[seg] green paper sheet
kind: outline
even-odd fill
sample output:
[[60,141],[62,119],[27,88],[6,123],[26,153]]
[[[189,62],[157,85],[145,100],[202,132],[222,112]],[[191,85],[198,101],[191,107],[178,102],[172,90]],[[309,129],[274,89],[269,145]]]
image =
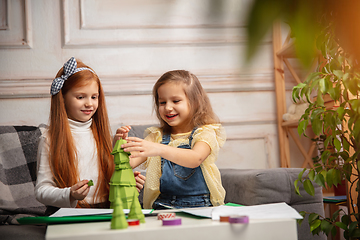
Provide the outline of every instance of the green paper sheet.
[[[17,219],[20,225],[21,224],[25,225],[30,224],[36,225],[41,224],[61,224],[74,223],[89,222],[110,221],[111,221],[112,217],[112,214],[95,214],[91,215],[83,215],[79,216],[79,215],[51,217],[47,216],[31,217],[25,217]],[[145,216],[152,216],[154,210],[152,209],[142,209],[143,212]]]
[[39,224],[61,224],[74,223],[89,222],[110,221],[112,217],[112,214],[108,214],[104,215],[77,216],[59,217],[51,217],[47,216],[35,217],[25,217],[17,219],[20,225],[21,224],[25,224],[23,225],[30,224],[36,225]]

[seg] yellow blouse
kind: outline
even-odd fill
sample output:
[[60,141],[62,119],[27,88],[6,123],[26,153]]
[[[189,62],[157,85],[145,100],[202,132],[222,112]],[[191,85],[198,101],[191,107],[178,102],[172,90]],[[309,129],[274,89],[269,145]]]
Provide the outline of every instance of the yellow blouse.
[[[222,147],[226,140],[226,136],[225,129],[219,124],[209,124],[198,128],[194,133],[191,147],[193,147],[196,142],[201,141],[207,143],[211,149],[211,153],[200,165],[205,181],[210,192],[210,200],[213,206],[224,205],[225,191],[222,185],[220,173],[215,163],[217,159],[220,148]],[[147,170],[146,179],[144,187],[144,195],[143,200],[144,208],[151,209],[154,201],[156,200],[160,193],[161,161],[160,155],[155,157],[150,157],[139,167]],[[152,142],[161,143],[162,139],[162,132],[160,128],[156,127],[151,127],[145,130],[145,139]],[[169,146],[177,147],[177,146],[189,143],[189,137],[191,132],[186,133],[176,134],[171,134],[171,138]]]

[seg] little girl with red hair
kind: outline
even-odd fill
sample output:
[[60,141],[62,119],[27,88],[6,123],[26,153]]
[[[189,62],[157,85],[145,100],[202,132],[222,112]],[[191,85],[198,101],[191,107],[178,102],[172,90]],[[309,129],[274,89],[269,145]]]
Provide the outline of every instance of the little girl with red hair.
[[[40,140],[38,156],[38,172],[35,190],[35,195],[38,201],[48,206],[59,207],[109,207],[109,183],[114,170],[114,164],[112,154],[112,140],[103,89],[99,78],[93,69],[72,57],[64,65],[57,74],[51,86],[51,104],[49,126]],[[137,188],[141,190],[145,177],[136,172],[134,173],[137,183]],[[87,185],[90,180],[94,182],[94,186]]]

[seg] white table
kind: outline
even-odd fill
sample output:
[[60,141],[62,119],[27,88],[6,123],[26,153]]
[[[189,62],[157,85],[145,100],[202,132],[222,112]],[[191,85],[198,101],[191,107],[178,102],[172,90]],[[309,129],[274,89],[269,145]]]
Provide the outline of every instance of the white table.
[[214,221],[210,219],[196,219],[189,217],[182,217],[182,225],[178,226],[162,226],[162,220],[157,220],[156,216],[146,217],[146,223],[139,226],[130,226],[126,229],[120,230],[114,230],[110,229],[110,221],[106,222],[99,222],[79,223],[52,225],[47,226],[46,239],[51,240],[69,239],[100,240],[114,239],[119,240],[123,240],[127,239],[134,240],[150,240],[154,239],[159,240],[192,240],[190,239],[199,240],[240,240],[258,240],[262,239],[271,240],[297,240],[297,228],[295,219],[274,219],[250,220],[250,224],[231,224],[224,222]]

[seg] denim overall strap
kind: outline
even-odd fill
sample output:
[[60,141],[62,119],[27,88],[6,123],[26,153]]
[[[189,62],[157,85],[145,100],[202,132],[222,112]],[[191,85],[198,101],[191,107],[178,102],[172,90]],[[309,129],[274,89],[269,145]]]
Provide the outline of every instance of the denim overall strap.
[[196,126],[192,131],[189,138],[189,145],[191,149],[191,144],[193,139],[193,135],[197,128]]
[[[164,134],[162,137],[162,142],[160,143],[167,145],[169,144],[171,139],[171,135],[169,134]],[[192,131],[189,138],[189,145],[191,149],[191,144],[193,139],[193,135],[197,128],[196,126]],[[164,162],[165,162],[164,160],[166,159],[162,158],[161,159],[161,173],[163,170]]]
[[[170,161],[166,159],[162,158],[162,175],[160,179],[160,190],[161,194],[172,195],[192,196],[197,195],[210,194],[208,189],[204,178],[200,166],[193,168],[189,168],[181,166]],[[193,135],[196,129],[195,127],[191,133],[189,137],[189,142],[190,143],[178,146],[178,148],[191,149],[191,144],[193,139]],[[168,144],[170,141],[170,134],[164,134],[162,144]]]
[[[165,134],[162,136],[162,140],[161,144],[163,144],[168,145],[170,141],[171,137],[170,134]],[[161,158],[161,173],[163,170],[164,162],[165,162],[163,158]]]

